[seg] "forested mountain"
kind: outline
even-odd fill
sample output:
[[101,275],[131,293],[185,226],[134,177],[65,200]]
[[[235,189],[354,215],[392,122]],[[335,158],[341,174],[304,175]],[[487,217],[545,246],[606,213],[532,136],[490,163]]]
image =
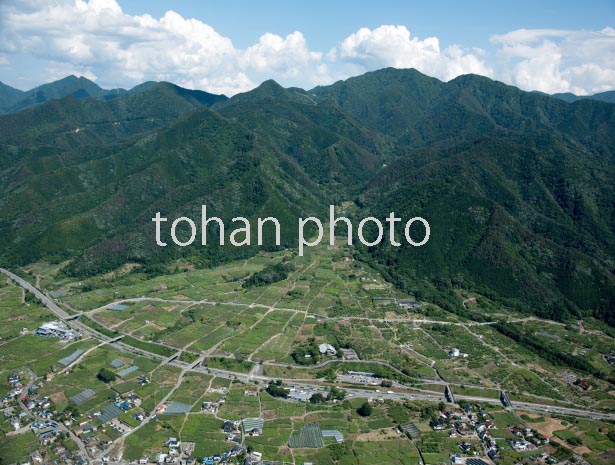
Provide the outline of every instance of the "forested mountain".
[[50,101],[70,96],[78,99],[93,98],[107,100],[126,95],[134,95],[144,91],[149,90],[153,87],[163,85],[173,89],[172,91],[183,96],[186,100],[193,100],[203,104],[209,105],[225,99],[227,97],[196,90],[190,90],[165,82],[147,82],[139,85],[129,90],[119,88],[109,90],[103,89],[93,82],[84,77],[77,77],[72,75],[57,81],[39,86],[26,92],[21,91],[0,83],[0,113],[16,113],[26,109],[34,107]]
[[606,102],[611,103],[615,103],[615,91],[604,91],[606,92],[597,93],[592,95],[586,96],[578,96],[574,94],[570,93],[563,93],[553,94],[552,96],[571,103],[580,100],[586,99],[597,100]]
[[18,101],[24,97],[25,92],[11,87],[1,82],[0,83],[0,114],[3,113],[14,106]]
[[277,216],[283,224],[284,244],[294,244],[297,216],[324,213],[329,203],[353,199],[358,207],[357,219],[370,215],[384,218],[391,211],[404,218],[420,215],[430,221],[432,236],[427,246],[357,248],[357,253],[403,289],[455,311],[464,311],[453,290],[460,288],[474,290],[501,302],[556,319],[592,314],[615,325],[615,104],[591,99],[568,101],[522,90],[470,74],[445,83],[414,71],[388,68],[307,91],[267,81],[254,90],[228,99],[163,83],[147,83],[114,96],[66,97],[0,118],[0,234],[7,239],[0,244],[1,261],[14,264],[45,258],[70,260],[67,272],[78,275],[102,272],[132,259],[151,266],[185,255],[200,266],[255,252],[254,248],[215,247],[157,248],[150,219],[156,211],[199,218],[201,203],[229,221],[233,216]]
[[70,96],[78,98],[83,98],[92,97],[101,98],[108,95],[118,95],[127,92],[123,89],[105,90],[86,78],[71,75],[57,81],[39,86],[35,88],[25,92],[10,88],[13,91],[11,95],[5,95],[4,92],[0,93],[0,112],[7,113],[14,113],[52,100]]

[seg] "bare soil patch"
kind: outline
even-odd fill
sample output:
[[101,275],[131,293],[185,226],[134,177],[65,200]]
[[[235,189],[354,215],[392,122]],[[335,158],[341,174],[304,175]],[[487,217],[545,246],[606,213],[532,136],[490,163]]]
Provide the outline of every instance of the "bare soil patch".
[[68,400],[65,394],[61,391],[50,395],[50,400],[55,404],[67,402]]
[[394,428],[386,428],[388,429],[383,429],[371,431],[366,433],[362,433],[356,436],[356,440],[363,442],[380,441],[388,439],[398,439],[400,435]]
[[[532,423],[532,427],[538,431],[541,434],[547,437],[551,438],[554,432],[559,430],[568,429],[559,420],[552,418],[545,417],[545,421],[540,423]],[[534,419],[537,418],[544,417],[544,415],[540,415],[530,412],[524,412],[518,411],[519,415],[522,414]]]

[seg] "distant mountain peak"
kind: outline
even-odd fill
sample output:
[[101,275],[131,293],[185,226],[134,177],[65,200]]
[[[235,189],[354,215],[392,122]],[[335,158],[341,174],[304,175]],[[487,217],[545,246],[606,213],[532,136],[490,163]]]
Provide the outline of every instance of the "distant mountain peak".
[[284,95],[287,90],[274,80],[272,78],[261,83],[258,87],[253,90],[253,92],[263,95],[270,95],[273,97],[278,97]]
[[15,113],[28,108],[43,104],[51,100],[56,100],[71,96],[77,98],[94,98],[106,100],[114,99],[125,94],[134,95],[144,92],[169,92],[175,94],[185,100],[191,101],[192,104],[209,106],[227,99],[226,96],[207,93],[203,91],[186,89],[172,83],[151,81],[145,82],[134,87],[129,91],[119,88],[109,90],[101,88],[98,84],[83,76],[69,75],[58,80],[37,87],[26,92],[22,92],[0,83],[0,113]]
[[573,103],[580,100],[595,100],[610,103],[615,103],[615,90],[607,91],[585,96],[579,96],[570,92],[552,94],[551,96],[567,102],[569,103]]
[[103,90],[100,86],[93,81],[83,76],[69,75],[65,77],[36,87],[35,89],[47,88],[51,88],[59,86],[69,85],[94,87]]

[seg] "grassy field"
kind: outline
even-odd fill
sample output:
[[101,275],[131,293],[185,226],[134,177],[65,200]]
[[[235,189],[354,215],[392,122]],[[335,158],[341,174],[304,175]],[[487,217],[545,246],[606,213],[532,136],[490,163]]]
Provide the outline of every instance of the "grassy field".
[[24,292],[19,286],[12,284],[8,284],[0,277],[0,319],[3,323],[0,327],[0,340],[5,341],[18,337],[24,329],[28,331],[32,331],[45,322],[53,319],[49,313],[38,301],[31,299],[31,294]]
[[197,411],[201,408],[198,404],[199,400],[207,390],[212,379],[211,376],[199,373],[187,373],[183,378],[179,387],[174,392],[170,400],[183,403],[194,406]]
[[27,433],[12,437],[10,440],[0,439],[0,457],[2,457],[3,463],[20,463],[28,460],[30,455],[39,448],[39,441],[35,434],[29,432]]
[[228,449],[228,443],[226,443],[226,435],[222,430],[222,421],[207,415],[195,414],[191,414],[187,416],[179,435],[182,441],[195,442],[196,446],[194,454],[195,457],[203,457],[205,456],[219,454]]
[[69,342],[63,342],[53,338],[47,338],[36,336],[28,335],[10,341],[3,345],[0,354],[4,370],[10,370],[21,367],[27,366],[33,369],[38,376],[43,376],[53,368],[60,369],[64,367],[57,362],[63,358],[71,354],[76,350],[87,350],[97,344],[92,340],[88,340]]
[[150,421],[141,428],[126,438],[123,457],[126,459],[137,459],[144,456],[161,452],[165,449],[164,446],[170,437],[177,437],[181,429],[181,425],[183,421],[183,417],[179,416],[170,416],[162,420]]
[[291,312],[278,310],[275,310],[263,315],[254,326],[248,328],[243,332],[227,340],[219,347],[219,351],[225,353],[233,354],[240,357],[247,357],[256,351],[273,337],[281,332],[290,318],[295,315]]

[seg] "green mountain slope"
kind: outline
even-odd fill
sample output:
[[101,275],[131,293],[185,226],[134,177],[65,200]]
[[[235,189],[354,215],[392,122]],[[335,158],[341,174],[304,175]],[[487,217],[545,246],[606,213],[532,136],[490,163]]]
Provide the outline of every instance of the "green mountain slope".
[[23,98],[25,93],[22,91],[11,87],[1,82],[0,83],[0,113],[3,113],[10,108],[14,106],[17,102]]
[[445,83],[424,75],[415,70],[400,70],[388,68],[373,72],[325,87],[317,87],[311,91],[320,98],[331,99],[350,112],[360,121],[394,137],[398,146],[415,147],[430,145],[442,146],[489,135],[505,135],[509,133],[523,133],[542,129],[564,134],[593,149],[606,153],[615,149],[615,133],[611,130],[615,121],[615,106],[601,102],[585,100],[570,105],[562,101],[535,93],[524,92],[517,88],[478,75],[464,75]]
[[384,246],[357,249],[359,255],[400,286],[452,311],[463,312],[457,289],[473,290],[512,306],[556,319],[592,314],[615,325],[615,105],[590,99],[570,103],[548,96],[526,92],[480,76],[466,75],[445,83],[415,71],[389,68],[311,90],[286,89],[272,81],[230,99],[183,89],[168,83],[146,83],[119,96],[78,99],[72,96],[0,118],[0,234],[9,239],[0,244],[2,262],[24,263],[41,258],[69,259],[68,272],[79,275],[103,272],[131,259],[153,266],[181,256],[203,265],[253,253],[255,249],[221,247],[156,248],[150,219],[157,210],[171,218],[183,215],[199,218],[202,203],[227,220],[236,215],[279,217],[287,234],[283,240],[292,247],[298,215],[323,213],[330,202],[357,199],[356,221],[369,215],[384,218],[391,211],[404,218],[421,215],[431,223],[432,238],[422,248]]
[[[433,236],[425,248],[377,246],[361,255],[380,267],[383,273],[410,291],[417,290],[453,310],[462,311],[458,297],[452,297],[455,287],[472,288],[522,308],[531,303],[533,311],[555,318],[575,314],[593,313],[612,322],[615,299],[614,263],[615,243],[615,192],[611,186],[615,175],[615,105],[588,99],[569,104],[550,97],[529,93],[479,76],[467,75],[443,84],[415,71],[385,69],[312,91],[321,98],[333,99],[365,124],[387,131],[395,138],[395,151],[402,154],[371,180],[357,202],[363,207],[356,219],[372,214],[384,218],[391,210],[404,217],[421,215],[431,221]],[[388,122],[387,115],[395,115],[393,125]]]
[[[200,218],[200,204],[207,204],[211,212],[229,221],[233,216],[243,215],[249,217],[276,215],[282,219],[295,218],[305,211],[317,213],[310,205],[320,205],[317,190],[303,179],[290,161],[274,155],[269,147],[260,143],[240,125],[228,122],[207,108],[187,115],[167,129],[137,138],[130,144],[103,152],[97,157],[71,159],[71,152],[63,153],[60,158],[67,157],[67,163],[42,162],[34,157],[29,157],[1,174],[6,181],[2,197],[2,235],[8,239],[2,244],[3,254],[10,260],[25,262],[44,256],[59,257],[78,256],[67,269],[74,274],[91,274],[115,267],[128,260],[159,261],[190,254],[196,262],[209,263],[247,253],[233,247],[222,249],[216,246],[182,249],[178,247],[158,248],[154,242],[152,218],[157,210],[173,218],[183,215]],[[282,238],[285,244],[291,240],[287,234]],[[40,170],[40,163],[47,165]]]
[[386,134],[397,136],[401,132],[414,125],[423,117],[445,86],[441,81],[424,75],[413,69],[405,70],[387,68],[379,71],[372,72],[327,86],[319,86],[309,92],[321,98],[330,98],[336,101],[339,105],[358,119]]
[[228,101],[215,105],[214,109],[223,115],[240,123],[290,156],[303,168],[308,176],[320,184],[323,189],[341,195],[359,186],[379,169],[384,161],[389,155],[390,149],[387,137],[377,131],[359,122],[335,103],[329,100],[320,100],[300,89],[285,89],[273,81],[267,81],[252,91],[238,95]]
[[76,147],[110,143],[135,134],[155,129],[175,122],[180,115],[225,99],[225,97],[197,91],[191,91],[166,83],[155,83],[138,92],[126,94],[120,97],[105,101],[93,98],[79,99],[71,96],[14,114],[0,116],[0,125],[3,129],[0,135],[0,142],[13,147],[12,153],[20,149],[55,152]]
[[402,287],[437,301],[451,310],[461,311],[460,301],[450,296],[455,288],[471,288],[512,305],[555,319],[574,313],[578,315],[594,314],[612,321],[611,309],[615,300],[615,283],[612,257],[615,252],[615,189],[610,181],[615,175],[613,163],[606,165],[581,153],[572,145],[541,132],[527,136],[494,139],[488,138],[443,149],[417,149],[392,163],[380,173],[360,199],[362,216],[369,214],[383,218],[391,211],[404,218],[420,215],[430,222],[432,235],[428,244],[419,248],[408,246],[401,239],[402,247],[381,246],[362,251],[363,255]]

